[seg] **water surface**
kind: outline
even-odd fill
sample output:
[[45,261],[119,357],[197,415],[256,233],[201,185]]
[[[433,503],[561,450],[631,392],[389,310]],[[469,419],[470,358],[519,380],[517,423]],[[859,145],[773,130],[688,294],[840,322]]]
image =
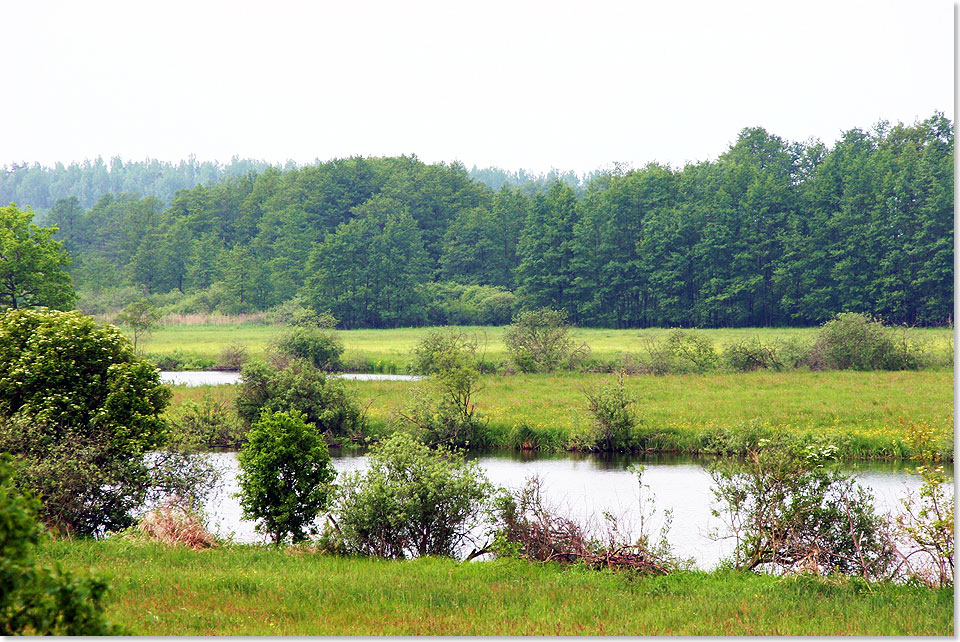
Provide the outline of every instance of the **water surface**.
[[[184,385],[189,387],[205,385],[223,385],[239,383],[241,376],[240,372],[222,371],[160,371],[161,383],[176,385]],[[354,373],[337,373],[329,376],[352,380],[369,381],[387,380],[406,381],[414,381],[423,378],[415,375],[391,374]]]
[[[559,454],[533,455],[508,451],[471,455],[479,461],[492,483],[514,489],[522,487],[529,476],[537,475],[542,479],[545,498],[549,504],[568,516],[594,524],[602,524],[604,511],[612,514],[634,535],[640,530],[641,499],[637,477],[627,469],[632,463],[642,463],[646,468],[642,479],[648,487],[643,494],[647,514],[655,506],[656,514],[646,525],[647,532],[658,533],[663,523],[663,510],[672,510],[672,527],[667,537],[678,555],[694,559],[700,568],[709,569],[731,552],[731,542],[713,540],[710,533],[723,528],[723,522],[710,513],[715,504],[709,475],[702,459],[680,456],[637,457]],[[264,538],[256,533],[252,522],[241,519],[241,509],[235,496],[237,466],[235,452],[222,452],[209,455],[225,472],[224,489],[209,503],[207,511],[216,532],[221,535],[232,534],[238,542],[261,542]],[[882,512],[896,510],[907,489],[918,489],[921,481],[909,472],[909,465],[899,462],[858,462],[844,468],[874,492],[877,507]],[[334,465],[339,473],[366,468],[367,456],[354,453],[332,451]]]

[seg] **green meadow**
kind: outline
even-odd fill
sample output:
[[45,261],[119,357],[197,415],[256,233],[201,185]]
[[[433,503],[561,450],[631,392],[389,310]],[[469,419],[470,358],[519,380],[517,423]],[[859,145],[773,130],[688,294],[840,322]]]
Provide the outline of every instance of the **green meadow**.
[[84,573],[90,570],[106,575],[112,586],[106,616],[136,635],[261,635],[821,635],[954,635],[953,587],[937,590],[884,583],[869,584],[851,578],[777,577],[727,571],[702,572],[684,571],[656,578],[508,559],[469,563],[437,558],[396,561],[335,557],[301,550],[232,545],[201,551],[155,544],[109,539],[49,541],[40,552],[42,560]]
[[[141,343],[147,354],[169,355],[179,351],[183,356],[215,362],[223,349],[234,344],[245,346],[251,356],[260,355],[281,331],[277,326],[249,323],[195,325],[166,325],[155,331]],[[402,328],[398,329],[364,329],[337,331],[345,346],[344,363],[363,363],[385,367],[391,363],[402,373],[410,362],[413,349],[429,332],[444,328]],[[599,359],[614,359],[624,354],[643,354],[647,342],[661,339],[672,330],[662,328],[617,330],[613,329],[575,328],[572,335],[575,340],[589,347],[591,357]],[[712,340],[718,351],[726,344],[757,337],[764,341],[799,339],[813,342],[817,328],[737,328],[733,329],[705,329],[696,331]],[[485,361],[495,363],[509,361],[509,356],[502,340],[506,326],[463,326],[456,329],[477,339],[480,355]],[[953,352],[953,331],[947,328],[906,329],[907,337],[922,343],[931,355],[941,356]]]
[[[802,442],[833,443],[844,458],[906,458],[912,455],[908,442],[910,424],[926,423],[940,435],[941,450],[952,456],[953,406],[953,371],[944,369],[915,371],[881,372],[832,371],[826,372],[763,372],[657,376],[637,375],[625,377],[626,388],[636,400],[634,408],[639,420],[636,432],[639,450],[666,452],[738,452],[757,439],[785,433]],[[488,423],[481,446],[518,448],[516,427],[524,422],[537,437],[536,449],[565,450],[585,441],[592,429],[583,390],[616,380],[614,374],[560,373],[552,374],[484,375],[474,402]],[[412,387],[423,384],[405,381],[349,381],[345,384],[354,392],[368,416],[373,434],[388,432],[398,426],[398,413],[410,400]],[[211,395],[231,403],[235,387],[175,387],[173,405]]]

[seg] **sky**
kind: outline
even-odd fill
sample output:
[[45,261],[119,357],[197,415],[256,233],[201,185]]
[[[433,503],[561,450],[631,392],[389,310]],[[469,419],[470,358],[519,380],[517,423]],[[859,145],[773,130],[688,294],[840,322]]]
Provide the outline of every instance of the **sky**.
[[619,163],[636,168],[653,161],[674,165],[717,158],[745,127],[760,126],[788,140],[820,139],[829,145],[854,126],[868,129],[881,120],[910,123],[939,111],[954,120],[955,4],[948,0],[661,1],[392,1],[338,0],[328,1],[54,2],[0,2],[4,95],[0,102],[0,166],[20,162],[50,164],[97,158],[229,161],[233,157],[306,163],[340,157],[416,154],[421,160],[544,172],[552,168],[585,173]]

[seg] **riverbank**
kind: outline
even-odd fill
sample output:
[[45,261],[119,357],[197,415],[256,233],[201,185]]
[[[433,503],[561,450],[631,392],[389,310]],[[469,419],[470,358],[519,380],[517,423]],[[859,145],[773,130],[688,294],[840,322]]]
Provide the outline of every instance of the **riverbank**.
[[[798,371],[783,373],[763,372],[660,376],[639,375],[625,377],[627,391],[638,400],[634,407],[639,420],[633,436],[638,449],[648,452],[705,453],[739,453],[759,439],[781,434],[798,441],[836,445],[839,456],[846,459],[909,458],[913,454],[909,444],[911,425],[927,424],[938,436],[940,448],[946,458],[953,456],[953,370],[878,372],[835,371],[823,372]],[[486,424],[476,446],[507,448],[531,447],[542,451],[560,451],[588,446],[592,430],[583,390],[613,381],[613,374],[559,373],[534,375],[483,376],[474,401]],[[366,410],[372,437],[386,435],[397,428],[397,411],[408,403],[413,383],[404,381],[345,382]],[[235,389],[231,386],[174,387],[173,407],[210,395],[231,406]]]
[[953,635],[953,588],[934,590],[888,584],[866,584],[855,579],[779,578],[727,571],[677,573],[663,577],[642,577],[513,560],[468,563],[436,558],[401,561],[341,558],[300,551],[233,545],[202,551],[114,540],[60,540],[44,544],[41,559],[74,571],[90,569],[106,574],[112,586],[106,616],[137,635],[779,635]]

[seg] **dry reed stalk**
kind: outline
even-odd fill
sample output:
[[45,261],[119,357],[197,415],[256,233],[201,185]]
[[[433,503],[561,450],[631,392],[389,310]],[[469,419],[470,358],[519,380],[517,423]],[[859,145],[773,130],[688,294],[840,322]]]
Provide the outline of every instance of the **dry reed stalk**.
[[149,512],[141,520],[138,526],[138,530],[145,535],[170,545],[183,545],[196,550],[211,548],[216,545],[216,537],[208,531],[199,518],[193,513],[185,509],[174,500],[170,500],[159,507]]

